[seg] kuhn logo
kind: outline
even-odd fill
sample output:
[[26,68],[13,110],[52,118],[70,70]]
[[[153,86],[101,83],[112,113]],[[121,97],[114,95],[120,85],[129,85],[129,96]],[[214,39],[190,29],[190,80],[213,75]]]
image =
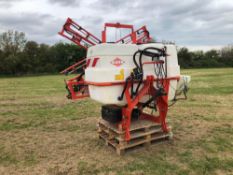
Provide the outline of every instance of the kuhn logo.
[[112,64],[118,67],[125,63],[124,61],[117,57],[116,59],[115,57],[115,59],[111,61],[111,65]]

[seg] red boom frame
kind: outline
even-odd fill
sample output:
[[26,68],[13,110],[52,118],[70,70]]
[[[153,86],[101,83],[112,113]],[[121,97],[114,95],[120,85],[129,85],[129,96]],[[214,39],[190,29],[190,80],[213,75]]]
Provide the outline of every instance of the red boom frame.
[[100,42],[102,41],[95,36],[86,30],[76,23],[70,18],[68,18],[62,29],[59,33],[59,34],[73,42],[79,46],[85,49],[86,49],[91,46],[102,43]]

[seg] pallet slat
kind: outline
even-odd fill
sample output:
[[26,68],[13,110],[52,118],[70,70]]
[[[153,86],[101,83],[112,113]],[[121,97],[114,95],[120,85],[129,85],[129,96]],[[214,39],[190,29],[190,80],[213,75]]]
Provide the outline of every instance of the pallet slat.
[[106,145],[108,145],[114,148],[119,155],[123,154],[127,149],[133,148],[137,146],[142,145],[146,147],[150,146],[152,142],[156,141],[167,140],[171,139],[172,134],[171,132],[171,128],[169,125],[170,132],[168,133],[164,133],[160,125],[152,122],[144,120],[132,121],[130,131],[131,137],[130,141],[126,142],[124,139],[124,131],[121,130],[117,124],[113,124],[108,122],[101,119],[98,123],[98,130],[99,138],[103,139],[105,141]]

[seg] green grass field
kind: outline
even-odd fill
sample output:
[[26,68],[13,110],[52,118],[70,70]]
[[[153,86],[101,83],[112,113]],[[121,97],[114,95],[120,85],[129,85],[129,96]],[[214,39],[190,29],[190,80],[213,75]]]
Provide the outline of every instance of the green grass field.
[[141,175],[146,174],[157,175],[164,174],[171,175],[175,174],[179,175],[226,174],[233,174],[233,69],[201,69],[183,70],[182,74],[188,74],[192,76],[192,80],[188,101],[180,101],[169,110],[168,117],[173,128],[174,140],[172,143],[153,144],[149,150],[143,149],[137,149],[130,152],[121,157],[116,155],[112,149],[106,147],[102,141],[97,138],[96,125],[97,121],[100,116],[100,104],[89,99],[75,102],[70,101],[65,98],[66,91],[63,82],[64,76],[37,76],[14,78],[0,78],[0,174],[55,174],[59,175],[74,174],[109,174],[113,175],[118,174],[126,174]]

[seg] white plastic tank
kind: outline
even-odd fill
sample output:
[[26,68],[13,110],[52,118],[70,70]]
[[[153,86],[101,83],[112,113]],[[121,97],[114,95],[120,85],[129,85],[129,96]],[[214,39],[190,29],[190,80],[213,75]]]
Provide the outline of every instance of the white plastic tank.
[[[116,44],[104,43],[88,48],[87,59],[88,66],[85,70],[85,81],[89,83],[89,89],[90,97],[95,100],[99,102],[104,104],[108,104],[125,105],[127,100],[124,99],[119,102],[118,98],[121,94],[123,90],[125,81],[135,67],[133,60],[133,56],[136,51],[145,49],[149,47],[162,48],[166,47],[167,59],[167,78],[172,78],[180,76],[180,68],[178,64],[176,46],[171,44],[152,43],[139,45],[133,44]],[[177,87],[177,80],[170,80],[169,94],[168,92],[169,101],[173,99],[175,95]],[[155,69],[153,64],[144,65],[144,80],[147,75],[155,75]],[[151,57],[143,56],[142,58],[142,62],[151,61]],[[165,58],[161,56],[160,60],[165,60]]]

